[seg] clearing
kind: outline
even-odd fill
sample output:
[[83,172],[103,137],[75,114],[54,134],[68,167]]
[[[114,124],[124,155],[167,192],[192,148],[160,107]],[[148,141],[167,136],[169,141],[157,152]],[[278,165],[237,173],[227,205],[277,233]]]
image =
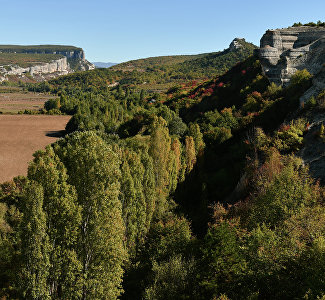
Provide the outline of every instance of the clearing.
[[9,113],[14,114],[18,113],[20,111],[28,110],[37,111],[43,108],[46,101],[50,99],[57,98],[57,96],[42,93],[26,92],[11,90],[6,90],[2,87],[0,90],[0,112],[5,114]]
[[26,175],[27,173],[28,164],[33,158],[32,154],[39,149],[44,149],[46,145],[55,142],[64,129],[71,116],[30,115],[0,115],[0,182],[11,180],[14,177],[20,175]]

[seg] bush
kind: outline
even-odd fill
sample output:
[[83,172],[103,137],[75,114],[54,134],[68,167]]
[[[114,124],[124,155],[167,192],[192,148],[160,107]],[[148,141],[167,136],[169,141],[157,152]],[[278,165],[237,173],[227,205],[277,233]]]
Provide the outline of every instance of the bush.
[[57,109],[57,110],[61,107],[60,103],[60,99],[58,98],[56,99],[51,99],[45,102],[44,107],[47,111],[49,111],[53,109]]

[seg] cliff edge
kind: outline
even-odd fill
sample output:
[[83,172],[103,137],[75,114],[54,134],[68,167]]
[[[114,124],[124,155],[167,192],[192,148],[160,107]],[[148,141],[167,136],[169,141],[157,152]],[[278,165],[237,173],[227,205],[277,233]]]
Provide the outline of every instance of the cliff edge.
[[316,75],[322,70],[323,65],[325,62],[325,27],[315,27],[301,26],[299,27],[291,27],[284,29],[267,30],[260,42],[260,46],[259,55],[264,72],[271,82],[274,82],[279,85],[285,85],[289,82],[292,75],[298,70],[307,69],[311,74]]

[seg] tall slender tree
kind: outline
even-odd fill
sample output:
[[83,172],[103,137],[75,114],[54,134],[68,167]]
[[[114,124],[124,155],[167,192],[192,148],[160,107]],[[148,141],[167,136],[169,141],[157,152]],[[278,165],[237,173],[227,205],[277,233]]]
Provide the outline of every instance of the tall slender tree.
[[67,168],[69,178],[68,182],[76,188],[79,203],[82,207],[81,238],[79,244],[80,248],[79,256],[82,263],[82,271],[84,278],[82,299],[116,299],[121,293],[121,286],[123,271],[122,266],[126,258],[126,252],[124,242],[124,236],[125,230],[122,217],[122,206],[119,198],[120,184],[120,160],[118,155],[113,151],[111,146],[105,143],[103,139],[93,132],[82,132],[69,136],[55,145],[56,152]]
[[35,183],[30,183],[26,189],[26,195],[24,201],[25,205],[23,213],[24,213],[21,225],[22,253],[22,261],[21,284],[22,293],[25,299],[50,299],[50,289],[48,283],[50,264],[50,256],[51,248],[49,238],[46,231],[47,225],[46,215],[43,210],[43,188],[39,185]]
[[44,201],[43,206],[47,216],[47,231],[52,247],[50,258],[51,265],[49,277],[50,293],[53,298],[73,299],[81,296],[82,277],[81,270],[81,263],[77,257],[78,239],[80,235],[81,215],[81,207],[77,202],[77,195],[74,187],[67,183],[68,178],[65,167],[58,157],[54,152],[52,147],[48,146],[45,151],[39,151],[34,154],[34,161],[30,164],[28,172],[28,177],[42,185],[44,193]]

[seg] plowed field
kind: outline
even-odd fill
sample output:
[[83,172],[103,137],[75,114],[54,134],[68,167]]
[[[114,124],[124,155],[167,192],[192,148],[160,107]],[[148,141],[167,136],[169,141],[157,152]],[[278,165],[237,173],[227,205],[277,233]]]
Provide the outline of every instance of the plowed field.
[[27,175],[28,162],[32,160],[32,154],[37,150],[42,149],[49,144],[56,141],[64,129],[66,124],[69,120],[71,116],[32,115],[0,115],[0,183],[9,180],[18,175]]

